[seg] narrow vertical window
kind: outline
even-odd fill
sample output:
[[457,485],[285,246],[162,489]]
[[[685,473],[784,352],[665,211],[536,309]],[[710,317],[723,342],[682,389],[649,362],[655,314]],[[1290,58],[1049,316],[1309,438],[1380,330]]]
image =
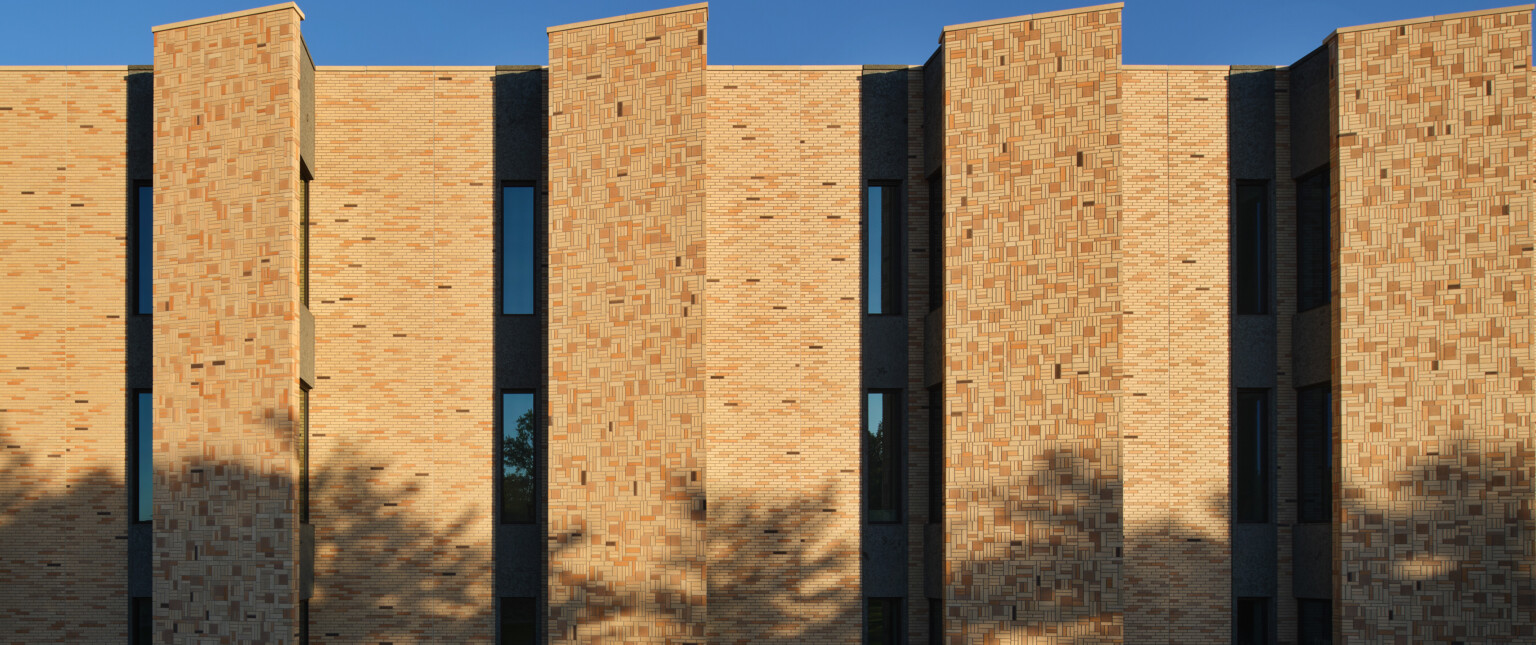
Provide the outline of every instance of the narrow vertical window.
[[530,183],[520,183],[503,185],[502,194],[502,269],[503,273],[502,310],[503,314],[534,314],[536,264],[535,251],[535,186]]
[[1332,641],[1331,624],[1332,608],[1330,599],[1297,599],[1298,613],[1298,645],[1331,645]]
[[1331,260],[1330,237],[1330,200],[1329,171],[1326,167],[1310,174],[1297,182],[1297,238],[1296,242],[1298,311],[1303,311],[1327,304],[1331,296],[1330,281]]
[[1298,520],[1302,522],[1321,523],[1331,522],[1331,468],[1332,464],[1331,419],[1331,385],[1324,384],[1297,391],[1298,437],[1297,469],[1298,485]]
[[1236,617],[1234,629],[1237,645],[1266,645],[1270,644],[1269,613],[1270,599],[1263,597],[1242,597],[1237,599]]
[[934,598],[928,598],[929,610],[929,636],[928,641],[929,645],[942,645],[943,641],[944,626],[943,603],[942,599]]
[[868,186],[866,221],[868,236],[866,242],[866,294],[869,314],[899,314],[900,280],[900,229],[898,183],[889,182],[873,183]]
[[150,645],[153,641],[153,616],[152,597],[132,597],[131,602],[131,644],[136,645]]
[[148,522],[152,520],[153,452],[153,394],[146,389],[135,392],[135,421],[133,441],[133,464],[135,483],[134,502],[135,522]]
[[897,523],[900,517],[901,473],[899,426],[900,392],[895,390],[874,390],[867,394],[864,450],[866,463],[864,494],[866,499],[867,521],[874,523]]
[[138,314],[153,314],[153,308],[153,190],[151,184],[140,182],[135,185],[134,232],[135,299],[134,312]]
[[309,600],[302,598],[299,602],[298,630],[299,628],[298,641],[298,645],[309,645],[309,633],[310,613]]
[[1237,314],[1269,314],[1269,275],[1272,265],[1270,258],[1270,223],[1268,213],[1268,187],[1265,181],[1239,181],[1237,188],[1237,196],[1234,216],[1232,261],[1234,269],[1232,297]]
[[537,603],[536,598],[514,597],[501,597],[500,602],[500,632],[499,641],[500,645],[534,645],[536,641]]
[[501,470],[501,523],[532,523],[535,519],[535,478],[536,474],[535,441],[536,414],[534,393],[530,392],[504,392],[502,396],[502,430],[500,440]]
[[310,388],[301,382],[299,392],[297,446],[299,467],[298,492],[299,523],[310,523]]
[[943,175],[941,170],[928,179],[929,205],[928,211],[929,225],[928,231],[930,310],[937,310],[944,305],[944,256],[945,250],[944,235]]
[[944,518],[945,500],[945,457],[943,395],[943,385],[938,385],[929,389],[928,442],[929,455],[928,494],[928,507],[929,523],[942,523]]
[[1234,514],[1239,523],[1268,523],[1270,518],[1270,458],[1268,390],[1241,390],[1237,393],[1232,425],[1234,434],[1233,447]]
[[300,268],[299,284],[300,294],[300,303],[306,307],[310,305],[310,236],[311,222],[310,199],[310,184],[312,178],[301,162],[299,191],[300,195],[299,250]]
[[902,598],[866,598],[866,625],[864,645],[898,645],[905,641],[901,637],[905,623],[900,610]]

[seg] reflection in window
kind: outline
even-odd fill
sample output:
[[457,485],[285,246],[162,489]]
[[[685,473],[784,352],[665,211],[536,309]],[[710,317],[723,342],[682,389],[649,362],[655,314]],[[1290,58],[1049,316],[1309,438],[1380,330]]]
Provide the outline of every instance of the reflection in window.
[[899,508],[901,488],[901,467],[898,425],[900,392],[891,390],[869,392],[867,398],[864,440],[864,452],[866,461],[864,491],[867,513],[867,521],[875,523],[899,522]]
[[905,622],[900,613],[901,598],[866,598],[866,630],[864,642],[867,645],[898,645],[903,642],[901,635]]
[[135,295],[135,314],[152,314],[153,310],[153,191],[152,186],[146,183],[140,183],[135,186],[135,242],[134,246],[136,282]]
[[535,280],[535,187],[531,185],[507,185],[502,188],[503,217],[502,222],[503,314],[534,314]]
[[152,520],[153,436],[153,395],[149,390],[136,391],[135,400],[136,420],[133,441],[133,465],[136,483],[134,499],[135,522],[148,522]]
[[502,426],[500,452],[502,469],[501,476],[501,523],[530,523],[534,521],[535,465],[535,445],[534,436],[536,421],[534,394],[530,392],[508,392],[502,394]]
[[888,183],[876,184],[872,182],[867,191],[867,203],[866,224],[868,232],[866,254],[866,294],[869,314],[900,314],[899,298],[901,281],[899,273],[900,261],[898,244],[900,239],[898,184]]

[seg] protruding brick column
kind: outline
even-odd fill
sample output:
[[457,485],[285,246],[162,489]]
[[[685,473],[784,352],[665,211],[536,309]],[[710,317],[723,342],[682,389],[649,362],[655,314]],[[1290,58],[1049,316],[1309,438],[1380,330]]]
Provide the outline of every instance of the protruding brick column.
[[298,192],[300,145],[300,10],[290,3],[155,28],[155,158],[156,226],[154,339],[155,447],[155,610],[157,641],[169,642],[283,643],[296,637],[298,528],[293,431],[299,387]]

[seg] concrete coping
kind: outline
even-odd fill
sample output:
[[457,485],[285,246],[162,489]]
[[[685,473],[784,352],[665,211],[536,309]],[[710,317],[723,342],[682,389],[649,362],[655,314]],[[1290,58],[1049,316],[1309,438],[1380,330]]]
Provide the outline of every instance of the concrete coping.
[[1408,19],[1337,28],[1321,41],[1325,44],[1342,34],[1361,31],[1395,27],[1432,22],[1506,13],[1530,12],[1536,5],[1527,4],[1513,6]]
[[1004,18],[994,19],[946,26],[941,29],[941,33],[958,30],[975,28],[1031,20],[1035,20],[1084,13],[1123,9],[1124,2],[1117,2],[1107,4],[1075,8]]
[[1120,66],[1122,71],[1231,71],[1232,66],[1228,65],[1162,65],[1140,64],[1124,64]]
[[548,27],[546,33],[551,33],[618,22],[701,9],[707,10],[708,2],[698,3],[622,15]]
[[864,65],[710,65],[705,68],[709,71],[841,71],[859,71],[863,69]]
[[0,73],[7,72],[72,71],[152,71],[152,65],[22,65],[20,66],[0,66]]
[[151,28],[151,32],[157,32],[236,18],[287,9],[291,9],[299,15],[300,20],[305,19],[305,15],[295,2],[287,2],[281,4],[271,5],[211,16],[155,26]]
[[493,72],[497,71],[497,66],[492,65],[470,66],[421,66],[377,65],[351,66],[341,65],[317,65],[316,72],[346,71],[365,72],[381,72],[385,71],[400,72]]

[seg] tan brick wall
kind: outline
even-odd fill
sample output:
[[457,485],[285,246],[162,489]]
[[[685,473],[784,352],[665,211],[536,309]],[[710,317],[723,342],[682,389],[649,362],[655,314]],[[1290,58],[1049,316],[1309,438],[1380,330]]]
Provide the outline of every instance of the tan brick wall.
[[705,226],[711,260],[705,289],[706,435],[709,465],[709,636],[713,642],[857,643],[861,641],[860,546],[860,242],[862,238],[859,105],[859,68],[831,70],[715,71],[708,72],[707,174],[710,179]]
[[1125,586],[1126,634],[1136,642],[1222,642],[1230,636],[1231,553],[1229,475],[1230,330],[1228,132],[1227,69],[1174,68],[1130,68],[1121,73],[1125,112],[1121,174],[1123,181],[1123,346],[1126,396],[1122,400],[1122,449],[1125,498]]
[[0,642],[122,642],[127,636],[127,537],[130,514],[124,482],[126,455],[125,277],[128,181],[126,167],[126,67],[83,70],[0,68],[0,282],[0,466],[0,614]]
[[943,36],[946,96],[945,166],[948,255],[945,345],[947,403],[949,407],[946,568],[947,636],[951,643],[1119,642],[1123,636],[1121,585],[1120,379],[1122,367],[1120,329],[1120,10],[1116,7],[949,30]]
[[1334,270],[1336,481],[1337,630],[1335,641],[1531,641],[1533,633],[1532,460],[1531,269],[1530,104],[1528,65],[1531,48],[1529,9],[1348,31],[1337,34],[1333,96]]
[[168,642],[200,637],[234,643],[286,642],[295,635],[297,526],[293,424],[298,396],[299,320],[297,277],[300,14],[289,7],[165,30],[155,33],[155,168],[156,220],[154,347],[155,450],[154,587],[157,640]]
[[311,642],[490,642],[494,636],[493,559],[495,441],[493,368],[495,179],[493,169],[493,68],[321,68],[316,74],[317,168],[312,186],[312,310],[316,319],[316,386],[311,395],[312,520],[317,530],[316,596],[311,600]]
[[707,11],[697,8],[550,32],[549,107],[549,439],[549,632],[552,640],[647,643],[704,641],[706,622],[703,290],[705,263],[704,227],[705,49],[702,40]]

